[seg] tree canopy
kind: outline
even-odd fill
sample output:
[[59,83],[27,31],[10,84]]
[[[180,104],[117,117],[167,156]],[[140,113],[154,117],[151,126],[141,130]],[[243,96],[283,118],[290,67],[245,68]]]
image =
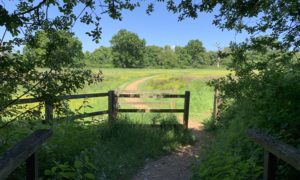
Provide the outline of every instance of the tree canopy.
[[163,48],[157,46],[151,45],[153,46],[146,46],[145,51],[144,62],[146,67],[155,67],[160,66],[162,65],[160,60],[160,56],[162,52]]
[[202,42],[199,40],[190,40],[186,46],[185,47],[186,50],[188,54],[189,54],[191,58],[189,63],[192,64],[205,64],[204,54],[205,52],[205,48],[203,46]]
[[83,58],[82,43],[70,33],[62,30],[56,31],[46,33],[45,31],[41,31],[37,32],[32,41],[27,43],[24,49],[24,54],[26,58],[30,61],[35,61],[39,67],[45,67],[53,69],[56,69],[60,67],[74,67],[79,60]]
[[96,49],[91,53],[87,52],[84,59],[85,63],[89,66],[104,67],[108,67],[112,66],[112,54],[111,47],[107,47],[101,46],[100,47]]
[[[263,32],[264,33],[270,31],[272,36],[276,38],[282,38],[286,46],[299,50],[299,46],[300,40],[299,35],[300,27],[299,14],[300,4],[298,0],[292,0],[288,1],[282,0],[275,1],[271,0],[259,1],[228,1],[218,0],[214,1],[206,0],[196,2],[189,0],[173,1],[175,0],[157,0],[156,2],[148,3],[148,7],[146,13],[150,14],[155,8],[155,3],[166,3],[167,10],[179,14],[179,20],[183,20],[186,18],[197,18],[201,12],[210,12],[214,11],[216,14],[213,23],[218,27],[222,29],[233,29],[239,32],[244,30],[253,35]],[[113,19],[122,19],[122,9],[133,10],[140,5],[140,2],[125,0],[107,0],[102,2],[94,0],[85,1],[77,0],[69,1],[47,0],[38,1],[34,0],[28,1],[20,0],[13,11],[6,8],[4,3],[0,5],[0,17],[1,15],[0,25],[6,28],[13,36],[17,36],[20,32],[22,28],[26,37],[30,37],[33,32],[42,29],[59,29],[70,30],[77,21],[90,25],[94,25],[94,29],[86,33],[92,37],[94,41],[99,41],[101,34],[100,22],[102,13],[106,13]],[[51,13],[50,9],[55,9],[59,12],[55,15]],[[258,23],[251,23],[251,20],[254,20]],[[81,9],[81,11],[75,10],[75,8]]]
[[145,40],[139,38],[137,34],[130,32],[126,30],[122,29],[117,34],[113,36],[110,42],[111,44],[113,56],[113,62],[115,66],[115,67],[132,68],[143,67],[144,65],[144,58],[145,44],[146,44]]
[[205,65],[212,65],[216,62],[217,56],[217,52],[206,52],[201,41],[199,40],[190,40],[185,47],[177,46],[173,48],[169,45],[164,46],[166,47],[161,47],[153,45],[147,46],[145,45],[146,41],[139,39],[138,35],[134,33],[124,30],[120,30],[111,40],[111,47],[105,47],[101,46],[91,53],[87,52],[85,55],[85,61],[87,65],[95,67],[109,67],[134,68],[138,67],[140,68],[144,67],[145,68],[149,67],[156,68],[196,68]]

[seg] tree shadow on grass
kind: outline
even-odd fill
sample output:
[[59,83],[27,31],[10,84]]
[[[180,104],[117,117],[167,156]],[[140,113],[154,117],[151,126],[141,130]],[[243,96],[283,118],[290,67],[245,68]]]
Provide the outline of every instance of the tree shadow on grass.
[[[94,177],[98,179],[129,179],[142,167],[144,163],[150,159],[155,159],[172,151],[182,145],[193,143],[194,139],[189,131],[187,131],[173,119],[167,116],[162,118],[156,124],[133,124],[128,116],[118,118],[115,123],[111,125],[106,122],[95,124],[85,124],[79,121],[62,123],[53,126],[53,137],[39,150],[39,173],[42,178],[63,179],[72,179],[76,178],[83,179],[90,177]],[[25,174],[25,167],[23,165],[11,175],[9,179],[22,179]],[[45,124],[38,127],[45,128]]]

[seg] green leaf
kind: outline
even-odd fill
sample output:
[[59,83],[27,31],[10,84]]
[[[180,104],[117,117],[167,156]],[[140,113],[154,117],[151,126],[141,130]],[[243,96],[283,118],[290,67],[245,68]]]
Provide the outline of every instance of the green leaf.
[[47,176],[52,174],[52,172],[51,171],[47,169],[47,170],[44,171],[44,175],[46,175]]
[[77,160],[74,162],[74,167],[78,169],[78,168],[82,167],[82,165],[81,161]]
[[75,173],[73,172],[60,172],[59,175],[65,178],[69,178],[67,179],[74,178],[75,177]]
[[89,179],[95,179],[95,176],[91,173],[85,173],[84,176]]

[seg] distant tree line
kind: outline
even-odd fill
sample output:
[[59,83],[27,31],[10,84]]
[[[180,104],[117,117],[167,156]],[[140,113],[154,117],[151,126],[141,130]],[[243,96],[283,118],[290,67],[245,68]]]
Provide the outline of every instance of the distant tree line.
[[[172,48],[170,45],[168,45],[161,47],[153,45],[149,46],[146,46],[146,40],[142,39],[135,33],[122,29],[117,34],[113,36],[110,42],[112,46],[108,47],[102,46],[96,49],[92,52],[86,52],[84,58],[85,63],[89,66],[106,67],[131,68],[187,68],[191,67],[196,68],[205,65],[216,65],[218,58],[218,51],[207,51],[200,40],[190,40],[186,46],[176,46]],[[228,65],[230,62],[230,57],[222,56],[221,65]]]

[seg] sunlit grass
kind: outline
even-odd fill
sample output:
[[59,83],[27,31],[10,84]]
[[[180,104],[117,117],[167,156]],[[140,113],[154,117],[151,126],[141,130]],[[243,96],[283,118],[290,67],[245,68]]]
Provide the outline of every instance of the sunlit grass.
[[[66,122],[57,123],[52,127],[54,131],[54,135],[47,145],[42,150],[40,155],[41,163],[41,175],[45,176],[45,170],[64,164],[73,168],[75,161],[87,156],[96,168],[95,170],[86,169],[84,170],[99,177],[111,179],[129,179],[145,163],[145,159],[150,158],[156,158],[184,144],[193,142],[193,137],[180,129],[149,128],[154,124],[178,124],[176,117],[168,114],[129,113],[127,114],[122,114],[116,125],[108,128],[106,115],[72,121],[70,117]],[[153,78],[140,85],[138,90],[171,90],[177,94],[183,94],[187,90],[191,91],[190,115],[193,120],[201,121],[211,115],[213,99],[213,89],[205,83],[210,79],[219,77],[229,73],[225,70],[205,69],[186,69],[182,70],[176,69],[167,70],[157,69],[103,69],[104,81],[98,84],[86,85],[83,89],[78,90],[77,94],[106,92],[110,90],[117,90],[122,89],[135,80],[146,77],[153,76]],[[11,146],[30,132],[36,129],[43,128],[49,128],[49,125],[38,123],[30,123],[22,125],[15,124],[11,127],[7,128],[0,132],[1,151],[3,152],[6,148]],[[68,101],[71,110],[75,111],[75,113],[84,113],[108,109],[108,104],[107,97],[100,97],[96,98],[78,99]],[[183,99],[176,101],[176,108],[180,109],[183,108]],[[24,171],[24,167],[23,170],[17,171],[14,175],[19,178]],[[48,176],[55,179],[60,173],[55,171],[54,175]],[[143,99],[149,101],[163,101],[160,99]],[[163,107],[164,108],[173,108],[171,104]],[[142,124],[145,126],[132,126],[132,124]],[[162,99],[172,103],[173,99]],[[128,108],[133,107],[125,104],[123,107]],[[153,108],[161,108],[158,104]],[[32,104],[27,107],[33,107],[36,104]],[[96,72],[98,69],[91,69]]]
[[[218,69],[212,68],[214,69],[102,69],[104,80],[97,84],[87,85],[82,89],[78,90],[76,94],[107,92],[110,90],[121,90],[130,83],[138,79],[152,76],[153,78],[148,80],[143,84],[140,85],[139,90],[170,90],[175,93],[182,94],[187,90],[191,91],[190,112],[191,118],[198,121],[202,121],[210,116],[211,114],[213,104],[213,89],[205,83],[209,80],[223,76],[229,73],[229,71],[222,69]],[[95,98],[68,100],[69,108],[76,113],[85,113],[104,110],[108,109],[108,97],[99,97]],[[176,108],[180,109],[183,108],[183,99],[143,99],[146,101],[155,101],[170,102],[169,104],[163,105],[149,105],[150,107],[163,108]],[[123,107],[129,108],[134,106],[123,103]],[[27,107],[30,108],[37,104],[28,104]],[[98,72],[100,70],[96,68],[91,70],[94,72]],[[41,111],[44,111],[43,107]]]
[[[209,117],[211,113],[213,104],[213,89],[205,83],[209,80],[223,76],[229,73],[229,71],[222,69],[102,69],[104,80],[99,84],[87,86],[83,89],[78,91],[78,93],[87,93],[106,92],[110,90],[116,90],[124,88],[128,84],[133,81],[145,77],[154,76],[153,78],[147,81],[138,88],[141,90],[171,90],[175,93],[183,94],[187,90],[191,91],[191,96],[190,113],[192,118],[201,121],[204,119]],[[107,98],[94,98],[90,99],[87,99],[89,107],[82,108],[81,112],[89,112],[107,109]],[[69,106],[73,109],[77,109],[82,105],[84,100],[72,100]],[[176,108],[183,108],[183,100],[176,100]],[[165,99],[163,100],[159,99],[158,101],[174,101],[174,99]],[[170,104],[163,107],[168,108],[173,107],[171,102]],[[95,73],[99,69],[92,69]],[[149,99],[146,101],[153,101],[153,99]]]

